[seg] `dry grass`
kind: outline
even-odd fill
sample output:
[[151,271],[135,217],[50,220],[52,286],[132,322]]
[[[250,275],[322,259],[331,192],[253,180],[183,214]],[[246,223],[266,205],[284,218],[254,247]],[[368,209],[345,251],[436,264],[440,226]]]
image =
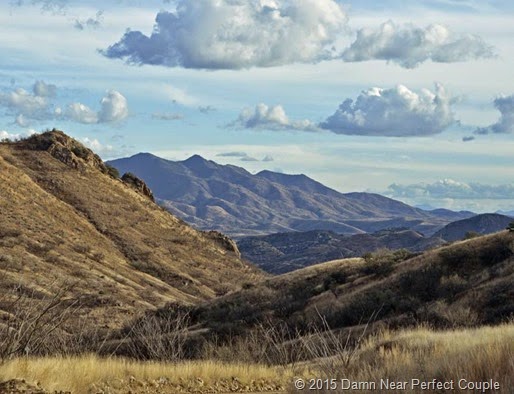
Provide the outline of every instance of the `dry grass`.
[[358,382],[380,382],[381,378],[397,381],[410,381],[415,378],[424,381],[435,379],[443,382],[462,379],[470,381],[486,381],[490,379],[500,383],[503,392],[509,393],[514,387],[514,323],[497,326],[472,329],[437,331],[424,327],[420,327],[412,330],[385,331],[369,338],[358,351],[350,364],[345,367],[335,364],[325,376],[327,361],[322,359],[318,362],[323,371],[311,370],[311,376],[326,378],[343,378]]
[[171,390],[163,392],[174,392],[182,387],[186,390],[191,390],[199,385],[210,387],[220,386],[225,382],[233,382],[236,377],[238,385],[258,388],[259,382],[263,386],[276,387],[282,382],[290,381],[292,375],[277,368],[272,368],[259,365],[246,365],[235,363],[223,363],[211,361],[186,362],[174,364],[151,362],[138,362],[121,359],[102,359],[93,355],[75,358],[66,358],[16,359],[0,367],[0,381],[22,378],[29,382],[40,382],[41,386],[49,391],[58,390],[70,391],[74,393],[88,393],[101,387],[109,387],[115,392],[124,392],[131,385],[141,388],[161,384]]
[[212,298],[222,292],[237,289],[239,283],[263,277],[258,271],[243,263],[232,253],[201,232],[193,229],[118,179],[114,179],[83,158],[93,154],[83,147],[77,150],[77,143],[66,137],[61,136],[65,142],[59,146],[62,152],[68,152],[70,161],[81,165],[77,168],[58,159],[45,150],[30,150],[22,143],[0,144],[0,292],[7,292],[20,284],[29,289],[47,289],[50,283],[58,281],[72,287],[72,295],[83,307],[80,312],[95,326],[119,327],[136,313],[174,301],[189,304]]
[[152,392],[172,393],[187,392],[235,392],[276,390],[281,391],[287,388],[295,392],[291,387],[293,376],[302,376],[306,378],[345,378],[354,381],[379,381],[385,379],[399,381],[422,380],[457,381],[462,378],[472,381],[485,381],[492,379],[500,383],[503,392],[509,393],[514,384],[514,323],[475,329],[436,331],[423,327],[410,330],[384,331],[365,340],[356,351],[352,349],[346,349],[355,353],[349,364],[337,365],[345,358],[335,355],[333,368],[327,368],[331,360],[313,360],[307,363],[279,367],[275,367],[237,362],[225,362],[210,360],[172,363],[152,362],[140,362],[117,358],[100,358],[94,355],[69,358],[19,358],[0,365],[0,381],[16,378],[39,383],[47,390],[65,390],[74,393],[89,393],[108,388],[105,392],[116,393],[127,393],[130,389],[133,393]]

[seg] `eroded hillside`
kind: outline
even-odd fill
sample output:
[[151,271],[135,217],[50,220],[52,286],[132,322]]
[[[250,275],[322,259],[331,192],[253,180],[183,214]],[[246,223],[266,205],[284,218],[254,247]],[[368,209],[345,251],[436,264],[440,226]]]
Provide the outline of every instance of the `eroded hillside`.
[[[258,271],[241,261],[235,244],[219,234],[198,232],[155,204],[134,181],[126,183],[112,175],[112,169],[104,165],[98,156],[60,131],[55,130],[18,142],[0,144],[0,285],[3,294],[23,294],[32,299],[41,300],[49,297],[58,289],[66,289],[66,298],[80,306],[76,314],[93,318],[89,322],[115,327],[138,311],[158,306],[171,301],[187,304],[209,299],[237,288],[243,282],[262,277]],[[10,302],[7,295],[0,300],[4,319],[8,318]]]

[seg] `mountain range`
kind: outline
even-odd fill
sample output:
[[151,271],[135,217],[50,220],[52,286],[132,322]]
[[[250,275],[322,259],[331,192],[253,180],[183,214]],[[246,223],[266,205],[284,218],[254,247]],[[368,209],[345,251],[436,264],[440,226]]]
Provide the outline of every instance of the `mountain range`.
[[143,179],[153,191],[159,204],[187,222],[202,230],[217,230],[236,238],[245,236],[297,231],[326,230],[342,234],[362,234],[390,228],[405,227],[429,236],[451,221],[472,217],[474,213],[443,210],[425,211],[377,194],[367,193],[342,193],[327,187],[305,175],[289,175],[265,170],[254,174],[234,165],[222,165],[195,155],[183,161],[166,160],[147,153],[140,153],[128,158],[113,160],[108,163],[123,173],[130,172]]

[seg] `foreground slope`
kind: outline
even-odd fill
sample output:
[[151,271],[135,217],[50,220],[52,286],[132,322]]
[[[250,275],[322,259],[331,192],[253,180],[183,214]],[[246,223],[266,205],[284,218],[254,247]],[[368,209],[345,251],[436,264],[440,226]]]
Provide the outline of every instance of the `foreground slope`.
[[173,213],[201,229],[216,229],[233,236],[258,235],[281,232],[319,230],[328,230],[345,234],[355,234],[380,230],[386,228],[405,226],[421,232],[432,233],[451,221],[446,213],[431,213],[376,194],[364,193],[341,194],[304,175],[288,175],[264,170],[254,175],[242,168],[231,165],[222,165],[195,155],[184,161],[177,162],[163,159],[147,153],[142,153],[129,157],[108,162],[122,172],[131,172],[145,180],[153,190],[159,202]]
[[[241,261],[236,247],[229,239],[218,234],[209,234],[197,231],[155,204],[144,188],[137,190],[137,182],[125,183],[108,175],[109,170],[95,154],[60,131],[52,131],[15,143],[0,143],[0,288],[4,295],[14,291],[39,300],[49,297],[59,288],[69,290],[67,296],[71,300],[78,300],[81,315],[95,318],[89,320],[115,327],[139,310],[158,306],[171,301],[189,304],[212,298],[229,290],[237,288],[239,283],[261,276],[256,270]],[[9,300],[2,296],[0,308],[9,314]]]
[[320,264],[268,279],[256,284],[247,284],[243,289],[194,308],[193,313],[197,322],[212,331],[222,335],[228,332],[239,332],[262,322],[270,321],[274,324],[286,324],[291,330],[307,330],[311,325],[320,323],[320,316],[324,317],[331,328],[345,328],[357,326],[374,316],[376,321],[392,327],[411,326],[424,322],[440,327],[448,327],[498,323],[507,321],[514,316],[514,233],[504,231],[496,234],[471,239],[413,256],[404,253],[378,254],[360,258],[339,260]]

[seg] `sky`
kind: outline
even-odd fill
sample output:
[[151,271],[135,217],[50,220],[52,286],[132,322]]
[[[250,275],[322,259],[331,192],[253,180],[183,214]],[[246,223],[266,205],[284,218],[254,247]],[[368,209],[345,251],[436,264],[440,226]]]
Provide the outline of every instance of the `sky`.
[[293,174],[305,174],[341,192],[367,191],[380,193],[416,206],[482,212],[514,209],[514,35],[514,2],[503,0],[361,1],[311,0],[116,0],[109,1],[53,0],[7,0],[0,4],[0,138],[14,139],[53,128],[61,129],[97,152],[105,160],[149,152],[170,160],[183,160],[196,153],[215,162],[240,166],[255,174],[263,169]]

